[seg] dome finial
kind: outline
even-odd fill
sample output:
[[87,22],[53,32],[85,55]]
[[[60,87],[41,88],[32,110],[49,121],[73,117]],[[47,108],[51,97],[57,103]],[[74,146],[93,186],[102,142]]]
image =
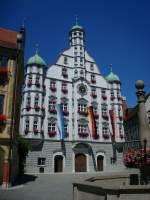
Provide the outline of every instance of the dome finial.
[[35,46],[36,48],[36,54],[40,53],[39,52],[39,44],[37,42]]
[[25,28],[25,26],[26,18],[24,17],[22,21],[22,23],[21,27],[24,28]]
[[79,18],[78,20],[78,15],[75,15],[76,26],[77,24],[78,26]]
[[109,66],[110,70],[111,73],[112,71],[112,64],[107,65]]

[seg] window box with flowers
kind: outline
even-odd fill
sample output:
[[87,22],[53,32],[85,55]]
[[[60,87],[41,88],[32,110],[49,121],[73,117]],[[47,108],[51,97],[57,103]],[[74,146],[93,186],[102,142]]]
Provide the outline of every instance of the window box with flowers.
[[109,118],[107,114],[103,113],[102,114],[102,118],[106,120],[110,119]]
[[115,96],[111,96],[110,99],[113,101],[115,98]]
[[88,116],[88,112],[87,111],[83,111],[79,110],[78,111],[79,114],[84,116],[87,117]]
[[31,106],[29,105],[27,105],[26,108],[27,111],[30,111],[31,110]]
[[129,148],[127,152],[125,152],[123,157],[124,165],[129,168],[141,168],[143,166],[150,166],[150,150],[147,150],[145,151],[142,149],[137,150]]
[[93,93],[91,93],[91,95],[93,98],[97,98],[97,94]]
[[70,113],[66,110],[63,111],[65,116],[68,116],[69,114]]
[[50,86],[50,90],[53,92],[57,92],[55,91],[57,90],[55,86]]
[[36,128],[33,129],[34,134],[38,134],[38,129]]
[[0,67],[0,76],[8,76],[8,72],[9,72],[7,67]]
[[48,131],[49,138],[50,137],[55,137],[56,135],[56,131]]
[[108,133],[104,133],[102,134],[104,139],[109,139],[110,137],[110,135]]
[[106,95],[102,95],[102,99],[105,100],[107,99],[107,96]]
[[95,79],[91,79],[91,83],[96,84],[96,80]]
[[56,114],[57,113],[56,109],[49,109],[49,112],[53,114]]
[[65,94],[69,93],[67,92],[69,91],[65,88],[62,88],[61,91]]
[[4,125],[6,122],[6,116],[2,114],[0,114],[0,125]]
[[86,132],[80,132],[78,133],[80,137],[85,138],[89,136],[90,135]]
[[34,110],[38,112],[40,109],[41,108],[37,105],[36,104],[34,108],[36,109]]
[[32,83],[32,80],[28,80],[28,84],[27,82],[28,87],[31,87]]

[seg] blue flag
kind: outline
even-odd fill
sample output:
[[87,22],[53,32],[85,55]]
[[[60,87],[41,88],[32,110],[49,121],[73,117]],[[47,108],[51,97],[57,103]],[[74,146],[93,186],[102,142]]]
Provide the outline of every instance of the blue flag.
[[59,104],[57,105],[57,109],[58,113],[57,111],[58,115],[58,124],[60,135],[60,139],[63,140],[64,140],[64,115],[63,108],[61,104]]

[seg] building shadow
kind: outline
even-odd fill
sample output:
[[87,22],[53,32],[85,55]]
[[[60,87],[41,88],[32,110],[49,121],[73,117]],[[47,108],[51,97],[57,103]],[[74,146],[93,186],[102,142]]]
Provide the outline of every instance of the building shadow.
[[34,182],[36,180],[37,176],[33,175],[26,174],[19,176],[18,177],[12,184],[12,186],[15,186],[25,184],[29,182]]

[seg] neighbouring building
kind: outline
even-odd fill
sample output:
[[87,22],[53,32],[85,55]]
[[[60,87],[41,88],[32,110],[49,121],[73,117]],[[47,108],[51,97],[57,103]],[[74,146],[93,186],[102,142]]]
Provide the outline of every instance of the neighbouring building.
[[3,187],[7,187],[9,183],[11,183],[16,178],[18,170],[18,165],[17,146],[16,139],[19,134],[20,107],[21,105],[21,86],[23,82],[24,62],[24,53],[25,31],[22,27],[19,32],[15,32],[7,29],[0,28],[0,183]]
[[[85,47],[85,30],[76,23],[69,32],[69,48],[62,52],[55,64],[49,66],[39,55],[38,50],[33,56],[28,59],[26,66],[25,78],[21,111],[20,133],[32,143],[32,149],[29,153],[26,160],[26,172],[31,173],[49,173],[62,172],[66,173],[103,171],[118,171],[124,168],[122,161],[122,154],[116,147],[121,145],[124,141],[123,114],[123,98],[121,94],[121,82],[118,76],[111,71],[109,75],[105,77],[101,74],[100,69],[97,65],[94,59],[90,56]],[[60,110],[62,105],[63,112]]]

